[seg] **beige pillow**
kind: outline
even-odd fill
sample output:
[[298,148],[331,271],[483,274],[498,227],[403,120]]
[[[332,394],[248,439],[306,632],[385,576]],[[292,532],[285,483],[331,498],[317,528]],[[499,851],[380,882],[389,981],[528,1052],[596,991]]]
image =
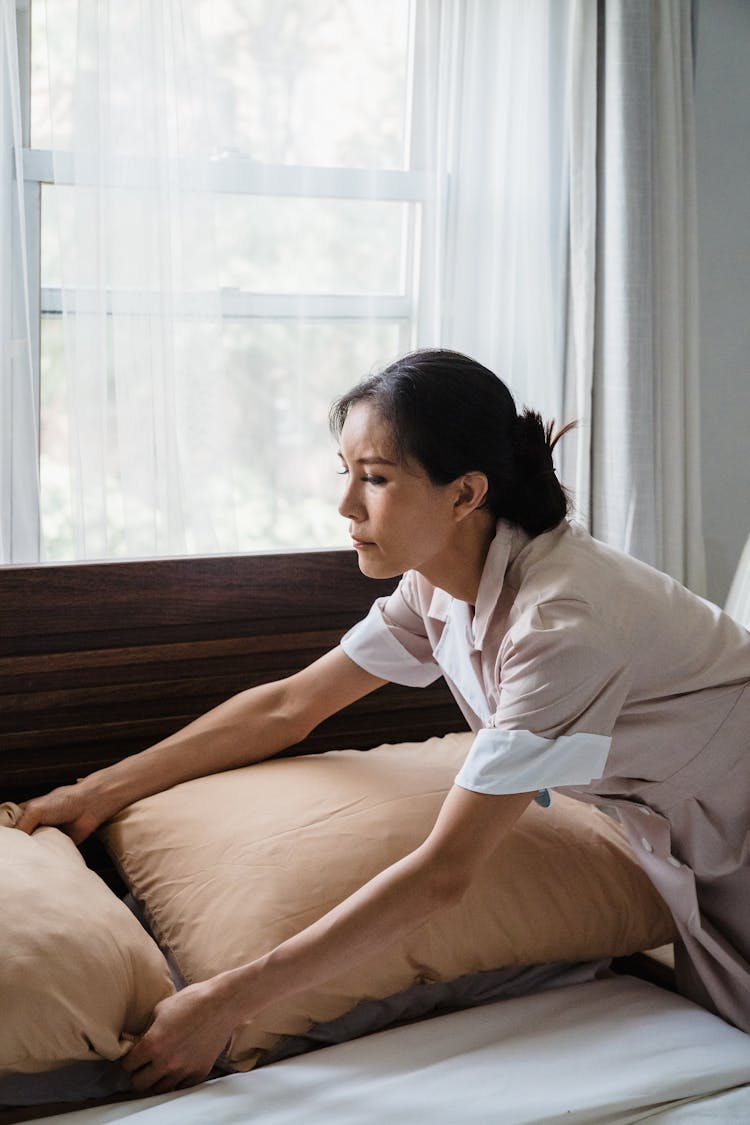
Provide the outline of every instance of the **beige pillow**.
[[72,840],[55,828],[39,828],[31,837],[11,827],[20,810],[9,804],[0,807],[0,889],[3,905],[0,921],[0,1076],[49,1070],[75,1061],[120,1058],[128,1045],[120,1033],[139,1034],[145,1029],[154,1006],[174,990],[163,955],[130,911],[84,863]]
[[[130,806],[103,830],[103,837],[132,890],[143,905],[158,940],[170,950],[188,983],[256,958],[319,917],[381,869],[417,846],[428,834],[471,741],[471,735],[451,735],[417,744],[387,745],[366,752],[344,751],[272,761],[190,782]],[[313,1024],[337,1018],[363,1000],[387,997],[420,982],[448,981],[480,971],[547,961],[582,960],[629,953],[668,942],[675,935],[672,917],[634,858],[617,825],[593,808],[555,794],[549,810],[532,805],[457,906],[444,910],[369,961],[343,971],[325,985],[305,991],[269,1008],[236,1031],[228,1057],[245,1070],[284,1036],[302,1034]]]

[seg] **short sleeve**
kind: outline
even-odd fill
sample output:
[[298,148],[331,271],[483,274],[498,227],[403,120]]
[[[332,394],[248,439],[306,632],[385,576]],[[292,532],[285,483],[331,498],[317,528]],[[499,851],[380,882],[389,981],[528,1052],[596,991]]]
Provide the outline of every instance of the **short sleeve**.
[[594,619],[585,603],[559,602],[537,606],[516,623],[504,640],[499,659],[499,704],[484,730],[479,731],[456,781],[462,787],[483,793],[513,793],[564,785],[583,785],[603,775],[611,744],[612,731],[626,699],[632,678],[631,663],[618,635]]
[[424,687],[435,681],[442,673],[433,655],[432,647],[426,632],[424,619],[417,609],[412,575],[407,572],[392,595],[376,600],[366,617],[347,632],[340,642],[345,653],[358,665],[379,678],[407,686]]

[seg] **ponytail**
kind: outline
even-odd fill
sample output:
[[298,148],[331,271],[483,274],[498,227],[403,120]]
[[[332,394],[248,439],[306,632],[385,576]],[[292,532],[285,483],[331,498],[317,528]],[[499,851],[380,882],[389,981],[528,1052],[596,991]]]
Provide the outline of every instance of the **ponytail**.
[[545,423],[538,412],[526,408],[516,417],[512,432],[512,454],[513,477],[511,485],[505,492],[506,499],[505,510],[497,514],[520,526],[532,537],[552,528],[566,515],[570,505],[569,495],[557,478],[553,461],[553,451],[559,440],[577,424],[572,421],[554,433],[554,422]]

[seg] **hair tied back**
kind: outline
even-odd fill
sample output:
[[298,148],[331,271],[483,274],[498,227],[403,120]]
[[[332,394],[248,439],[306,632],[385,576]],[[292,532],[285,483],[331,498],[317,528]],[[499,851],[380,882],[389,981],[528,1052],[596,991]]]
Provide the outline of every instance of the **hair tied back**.
[[553,434],[554,426],[554,420],[548,423],[545,430],[546,438],[551,453],[561,438],[577,427],[577,420],[572,420],[564,425]]
[[516,418],[512,434],[515,486],[512,491],[514,511],[511,516],[533,536],[553,527],[567,514],[568,496],[558,481],[553,461],[553,452],[559,440],[575,426],[576,422],[570,422],[555,432],[555,421],[545,423],[538,412],[526,408]]

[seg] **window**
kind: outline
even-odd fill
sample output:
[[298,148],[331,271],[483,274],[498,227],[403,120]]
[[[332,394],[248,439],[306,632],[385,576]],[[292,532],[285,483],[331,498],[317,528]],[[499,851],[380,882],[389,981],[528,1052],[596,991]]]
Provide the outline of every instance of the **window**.
[[[426,178],[409,170],[413,63],[413,6],[400,0],[282,0],[201,0],[190,5],[154,3],[144,22],[144,5],[105,5],[106,19],[74,0],[32,0],[30,34],[30,146],[24,155],[24,176],[38,200],[27,235],[39,252],[41,530],[45,559],[75,556],[320,546],[345,542],[345,528],[334,507],[338,483],[326,428],[327,406],[359,377],[415,343],[418,275],[415,254]],[[211,382],[178,401],[191,448],[172,451],[185,487],[204,490],[203,522],[168,513],[154,492],[158,453],[142,439],[160,405],[138,366],[153,363],[154,334],[172,332],[176,365],[196,343],[196,319],[203,321],[206,350],[213,350]],[[90,390],[70,368],[87,364],[92,347],[108,368],[106,389],[82,405]],[[143,224],[175,226],[165,251],[184,260],[167,262],[139,244]],[[76,536],[76,508],[100,512],[85,542]],[[164,189],[159,176],[195,177],[194,193],[180,184]],[[155,37],[167,63],[161,75],[145,36]],[[148,94],[163,103],[160,113],[138,104]],[[87,319],[106,339],[90,340],[84,329]],[[179,131],[192,126],[201,136],[186,143]],[[165,287],[177,307],[164,314]]]
[[[471,6],[448,0],[157,0],[134,5],[101,0],[17,0],[21,81],[25,96],[23,167],[28,289],[36,388],[24,390],[26,423],[40,400],[39,438],[25,422],[23,441],[0,425],[0,453],[16,467],[2,491],[18,514],[40,502],[41,559],[56,560],[299,548],[346,543],[346,529],[335,508],[339,483],[326,423],[329,403],[361,376],[414,346],[445,346],[468,352],[509,380],[518,400],[560,418],[566,343],[568,96],[576,5],[555,0],[513,0]],[[37,537],[32,517],[9,551],[3,519],[3,557],[31,561]],[[6,195],[12,175],[2,166]]]

